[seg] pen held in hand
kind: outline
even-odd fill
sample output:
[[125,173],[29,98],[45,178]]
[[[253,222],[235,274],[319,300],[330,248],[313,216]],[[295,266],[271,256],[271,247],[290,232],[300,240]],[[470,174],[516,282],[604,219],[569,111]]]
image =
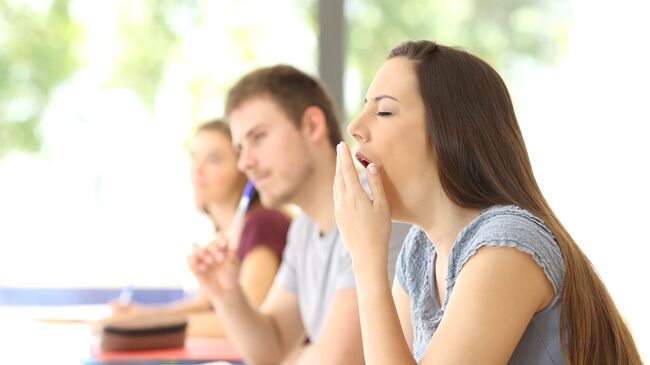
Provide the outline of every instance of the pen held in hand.
[[238,205],[235,215],[233,219],[227,235],[227,240],[228,244],[234,241],[235,237],[234,236],[237,232],[243,218],[252,199],[254,192],[254,185],[250,180],[246,185],[241,198]]
[[202,248],[195,243],[193,246],[193,254],[196,261],[196,267],[199,272],[205,272],[207,267],[215,262],[221,262],[227,255],[229,248],[235,240],[235,236],[238,232],[239,227],[248,208],[252,199],[254,192],[254,187],[253,183],[249,181],[245,187],[239,202],[234,216],[225,239],[221,240],[216,240]]

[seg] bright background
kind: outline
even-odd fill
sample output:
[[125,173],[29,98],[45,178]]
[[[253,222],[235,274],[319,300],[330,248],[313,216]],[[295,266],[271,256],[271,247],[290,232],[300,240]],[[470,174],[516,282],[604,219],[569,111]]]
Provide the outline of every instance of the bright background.
[[[226,87],[251,68],[283,62],[316,75],[318,67],[318,28],[315,2],[306,0],[134,1],[0,0],[0,288],[39,287],[117,288],[131,282],[138,287],[186,287],[194,285],[183,262],[193,241],[203,242],[210,237],[210,224],[193,208],[185,141],[198,123],[221,113]],[[539,184],[558,216],[593,262],[632,329],[646,361],[650,358],[650,333],[644,279],[650,277],[648,224],[650,147],[650,86],[649,5],[646,1],[522,0],[403,2],[347,0],[348,36],[344,86],[347,121],[358,112],[368,83],[390,47],[405,38],[426,38],[465,48],[493,63],[509,85]]]

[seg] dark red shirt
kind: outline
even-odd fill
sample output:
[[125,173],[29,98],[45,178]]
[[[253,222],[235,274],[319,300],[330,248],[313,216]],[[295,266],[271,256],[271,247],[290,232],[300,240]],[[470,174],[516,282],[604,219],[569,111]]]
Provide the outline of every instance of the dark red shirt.
[[261,207],[257,207],[249,212],[242,231],[239,244],[236,253],[241,262],[247,254],[260,245],[266,246],[276,253],[279,259],[281,260],[286,241],[287,234],[290,223],[290,219],[280,211]]

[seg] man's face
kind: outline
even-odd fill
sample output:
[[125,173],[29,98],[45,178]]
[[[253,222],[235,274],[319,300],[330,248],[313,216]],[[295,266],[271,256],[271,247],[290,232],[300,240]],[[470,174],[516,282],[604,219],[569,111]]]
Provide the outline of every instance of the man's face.
[[256,96],[245,101],[231,112],[229,116],[229,122],[235,147],[239,150],[238,168],[245,173],[254,184],[259,193],[262,204],[268,207],[277,207],[286,203],[295,203],[294,198],[314,169],[313,161],[307,139],[274,101],[269,96]]

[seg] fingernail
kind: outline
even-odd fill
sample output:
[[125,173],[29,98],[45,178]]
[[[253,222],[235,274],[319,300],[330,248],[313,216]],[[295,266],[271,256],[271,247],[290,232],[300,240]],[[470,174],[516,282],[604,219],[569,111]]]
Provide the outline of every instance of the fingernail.
[[377,168],[375,164],[376,163],[372,163],[368,165],[367,169],[370,174],[375,175],[377,174]]
[[336,151],[340,153],[342,151],[343,143],[344,142],[339,142],[337,145],[336,149],[338,150]]

